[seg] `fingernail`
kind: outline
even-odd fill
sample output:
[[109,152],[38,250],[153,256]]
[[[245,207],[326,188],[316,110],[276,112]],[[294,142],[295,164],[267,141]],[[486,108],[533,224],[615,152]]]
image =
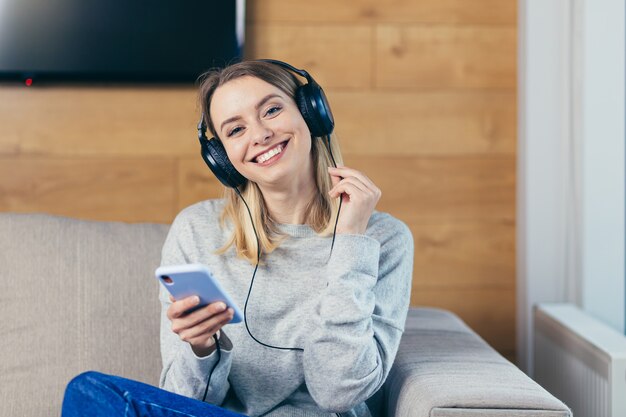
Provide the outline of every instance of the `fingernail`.
[[201,299],[197,296],[194,296],[193,299],[193,303],[195,304],[199,304],[200,300]]
[[223,303],[218,303],[218,307],[217,305],[218,311],[222,311],[226,309],[226,305]]
[[230,309],[229,307],[228,312],[231,316],[234,316],[234,310],[231,308]]

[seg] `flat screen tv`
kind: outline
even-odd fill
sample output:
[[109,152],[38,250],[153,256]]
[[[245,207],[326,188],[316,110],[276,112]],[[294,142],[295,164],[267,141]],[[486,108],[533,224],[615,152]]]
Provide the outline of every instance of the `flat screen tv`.
[[211,67],[222,66],[240,59],[242,54],[244,34],[244,0],[0,0],[0,80],[12,80],[42,82],[102,82],[193,83],[200,74]]

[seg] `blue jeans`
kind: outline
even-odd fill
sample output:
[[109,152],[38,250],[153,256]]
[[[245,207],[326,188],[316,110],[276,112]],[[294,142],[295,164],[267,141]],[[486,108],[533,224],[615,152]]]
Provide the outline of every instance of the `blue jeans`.
[[116,416],[133,417],[242,417],[242,415],[229,411],[214,405],[166,391],[150,385],[120,377],[90,371],[80,374],[69,383],[66,389],[62,407],[62,417],[112,417]]

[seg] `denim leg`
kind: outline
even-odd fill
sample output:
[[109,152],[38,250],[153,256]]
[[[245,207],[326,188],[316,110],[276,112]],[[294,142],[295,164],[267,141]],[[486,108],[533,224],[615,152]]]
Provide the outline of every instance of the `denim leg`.
[[99,417],[215,417],[243,417],[241,415],[201,401],[175,394],[147,384],[119,377],[91,371],[80,374],[69,383],[66,389],[62,407],[62,417],[76,417],[80,416]]

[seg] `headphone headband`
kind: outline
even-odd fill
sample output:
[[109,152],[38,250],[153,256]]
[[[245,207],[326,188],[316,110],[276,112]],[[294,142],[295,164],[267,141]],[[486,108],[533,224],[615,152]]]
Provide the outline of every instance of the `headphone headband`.
[[302,69],[298,69],[287,63],[282,61],[271,59],[260,59],[257,61],[265,62],[281,66],[290,70],[298,74],[307,79],[307,82],[317,84],[307,71]]

